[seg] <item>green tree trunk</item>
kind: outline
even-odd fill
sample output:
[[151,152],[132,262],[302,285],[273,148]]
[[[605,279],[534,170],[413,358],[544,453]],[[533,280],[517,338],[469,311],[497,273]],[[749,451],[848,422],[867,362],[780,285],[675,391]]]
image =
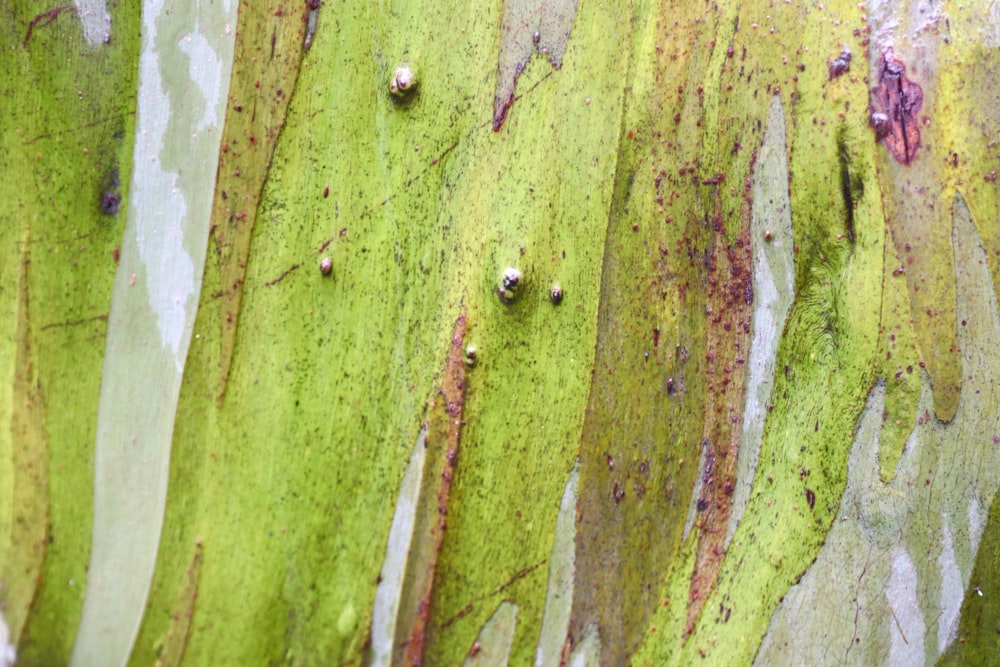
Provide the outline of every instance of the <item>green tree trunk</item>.
[[250,1],[133,7],[90,0],[52,9],[17,0],[0,7],[0,188],[0,369],[0,665],[209,665],[780,664],[985,664],[997,651],[1000,452],[1000,319],[994,287],[1000,267],[996,171],[1000,157],[1000,13],[990,3],[895,3],[499,1],[485,4]]

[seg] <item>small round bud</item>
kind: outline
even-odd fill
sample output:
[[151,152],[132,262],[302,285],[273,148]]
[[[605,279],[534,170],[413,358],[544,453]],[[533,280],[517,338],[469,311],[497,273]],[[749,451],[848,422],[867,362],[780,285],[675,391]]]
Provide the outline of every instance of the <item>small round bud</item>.
[[517,268],[510,268],[505,269],[502,280],[504,288],[512,290],[516,290],[521,278],[521,273]]
[[402,66],[395,70],[390,83],[390,93],[394,96],[401,98],[407,96],[416,87],[416,78],[410,67]]
[[474,366],[476,360],[477,350],[476,346],[470,344],[465,351],[465,363],[470,367]]
[[552,288],[550,294],[550,299],[553,305],[557,306],[561,304],[564,297],[564,293],[560,286],[557,282]]
[[522,277],[520,270],[512,267],[508,267],[504,271],[497,289],[498,294],[502,301],[509,302],[515,298],[517,289]]
[[330,257],[324,257],[321,261],[319,267],[322,275],[327,276],[331,274],[332,270],[332,261]]

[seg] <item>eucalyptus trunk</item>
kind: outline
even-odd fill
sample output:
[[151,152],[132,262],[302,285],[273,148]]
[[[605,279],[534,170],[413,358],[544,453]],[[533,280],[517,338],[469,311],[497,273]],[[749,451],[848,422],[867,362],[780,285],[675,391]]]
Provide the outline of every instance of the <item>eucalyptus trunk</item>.
[[999,270],[1000,10],[985,0],[967,3],[512,0],[484,3],[252,1],[44,6],[17,0],[0,5],[0,222],[0,610],[0,664],[31,665],[412,665],[983,664],[997,653],[999,516],[993,509],[1000,478],[1000,320],[994,286]]

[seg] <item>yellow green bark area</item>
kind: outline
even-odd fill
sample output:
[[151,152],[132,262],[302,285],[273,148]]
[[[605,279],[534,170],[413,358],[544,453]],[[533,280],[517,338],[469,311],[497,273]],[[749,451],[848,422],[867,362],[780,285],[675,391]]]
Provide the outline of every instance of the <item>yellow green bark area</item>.
[[[200,304],[174,424],[166,514],[152,584],[131,664],[550,664],[577,658],[589,664],[773,664],[836,655],[859,663],[962,661],[992,650],[986,589],[995,545],[999,423],[995,393],[998,254],[996,162],[998,23],[986,9],[950,6],[922,18],[886,3],[533,3],[446,8],[399,0],[381,4],[242,5]],[[5,93],[17,127],[2,138],[18,169],[3,208],[23,223],[6,228],[3,294],[6,301],[2,453],[4,617],[29,663],[65,662],[79,615],[88,557],[94,418],[115,245],[122,232],[99,208],[111,165],[127,171],[131,116],[106,98],[82,124],[68,103],[47,131]],[[41,31],[73,24],[67,12],[5,57],[25,74],[21,96],[42,85]],[[109,53],[119,72],[135,44],[112,40]],[[104,279],[84,295],[65,288],[80,273]],[[83,147],[100,155],[99,168],[69,168]],[[30,101],[46,110],[73,97],[63,94]]]

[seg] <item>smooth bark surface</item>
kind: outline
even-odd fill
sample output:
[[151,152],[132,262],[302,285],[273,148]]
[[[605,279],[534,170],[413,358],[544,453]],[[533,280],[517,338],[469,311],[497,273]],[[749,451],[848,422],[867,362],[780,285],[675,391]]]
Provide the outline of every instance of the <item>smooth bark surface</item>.
[[[186,19],[165,5],[39,8],[20,1],[2,8],[0,302],[0,602],[10,647],[0,646],[0,665],[16,650],[19,664],[213,664],[539,664],[977,664],[996,654],[997,487],[1000,483],[1000,323],[994,286],[1000,273],[997,178],[1000,155],[1000,13],[988,3],[694,2],[288,3],[195,4]],[[164,115],[161,135],[143,109]]]

